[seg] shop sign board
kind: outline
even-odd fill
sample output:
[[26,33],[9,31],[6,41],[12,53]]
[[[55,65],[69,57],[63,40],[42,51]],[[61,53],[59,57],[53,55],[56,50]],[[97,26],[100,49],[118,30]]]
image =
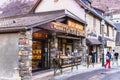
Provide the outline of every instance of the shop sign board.
[[72,34],[79,36],[85,36],[85,30],[81,30],[80,28],[74,26],[70,26],[62,23],[55,22],[51,22],[50,28],[53,30],[57,31],[58,32],[62,32]]

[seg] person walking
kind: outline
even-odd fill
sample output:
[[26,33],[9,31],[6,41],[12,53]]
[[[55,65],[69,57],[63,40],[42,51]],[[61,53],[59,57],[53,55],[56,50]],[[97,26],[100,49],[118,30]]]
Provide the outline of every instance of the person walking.
[[88,66],[87,66],[88,68],[91,63],[94,68],[95,58],[96,52],[92,51],[91,52],[88,57]]
[[111,53],[111,58],[112,64],[113,66],[115,61],[114,57],[115,51],[114,49]]
[[89,54],[88,53],[87,60],[87,69],[89,67],[92,62],[92,56]]
[[116,63],[118,67],[118,60],[119,53],[115,52],[114,57],[114,63]]
[[111,58],[111,53],[109,52],[107,52],[106,57],[106,63],[104,65],[105,69],[107,65],[109,69],[110,68],[111,68],[110,64]]
[[96,52],[94,51],[92,51],[92,64],[94,68],[95,59],[96,55]]

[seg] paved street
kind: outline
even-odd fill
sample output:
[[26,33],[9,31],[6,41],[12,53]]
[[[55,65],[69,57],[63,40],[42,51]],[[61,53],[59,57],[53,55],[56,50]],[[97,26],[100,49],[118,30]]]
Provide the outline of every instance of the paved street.
[[120,71],[106,76],[101,80],[120,80]]
[[34,72],[32,80],[57,80],[65,78],[68,78],[74,75],[76,75],[82,73],[89,72],[95,70],[102,69],[101,64],[96,64],[93,69],[93,66],[90,66],[89,68],[85,67],[87,66],[79,65],[77,70],[75,66],[72,72],[71,69],[71,67],[65,68],[64,67],[63,72],[61,75],[59,71],[58,70],[56,76],[54,76],[54,73],[53,68],[51,71],[47,70],[49,71],[45,71],[45,73],[43,72],[39,72],[35,74]]
[[[101,69],[95,70],[88,72],[82,73],[75,75],[67,77],[63,76],[65,77],[60,77],[58,79],[58,77],[50,80],[120,80],[120,75],[119,77],[120,73],[120,68],[118,67],[114,67],[116,68],[107,69],[103,69],[105,68]],[[68,75],[69,75],[69,74],[68,73]]]
[[33,76],[32,80],[120,80],[120,76],[119,78],[120,72],[120,65],[118,68],[116,65],[112,66],[112,67],[111,69],[107,69],[106,67],[106,69],[103,67],[101,67],[101,64],[95,64],[94,68],[91,64],[89,68],[85,67],[87,66],[79,65],[78,69],[77,70],[75,66],[72,72],[71,69],[71,67],[65,68],[64,67],[63,72],[61,75],[59,71],[57,71],[57,73],[54,77],[53,70],[53,69],[45,71],[46,72],[41,72],[41,71],[33,75]]

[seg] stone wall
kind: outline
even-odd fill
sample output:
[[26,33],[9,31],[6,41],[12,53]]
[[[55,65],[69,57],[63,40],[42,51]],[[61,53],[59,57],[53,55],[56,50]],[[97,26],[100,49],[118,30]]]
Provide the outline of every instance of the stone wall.
[[22,79],[23,80],[31,80],[32,72],[32,67],[31,63],[32,59],[32,32],[30,31],[26,31],[28,32],[21,32],[19,35],[19,67],[20,75]]

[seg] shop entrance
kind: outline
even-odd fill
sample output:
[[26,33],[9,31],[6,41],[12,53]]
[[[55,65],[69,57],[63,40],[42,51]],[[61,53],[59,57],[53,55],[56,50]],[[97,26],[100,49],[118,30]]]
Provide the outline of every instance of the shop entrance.
[[48,36],[47,37],[48,34],[47,33],[41,31],[33,33],[32,48],[32,66],[33,72],[36,71],[50,68],[50,57],[49,59],[50,55],[49,57],[48,46],[48,38],[47,40]]

